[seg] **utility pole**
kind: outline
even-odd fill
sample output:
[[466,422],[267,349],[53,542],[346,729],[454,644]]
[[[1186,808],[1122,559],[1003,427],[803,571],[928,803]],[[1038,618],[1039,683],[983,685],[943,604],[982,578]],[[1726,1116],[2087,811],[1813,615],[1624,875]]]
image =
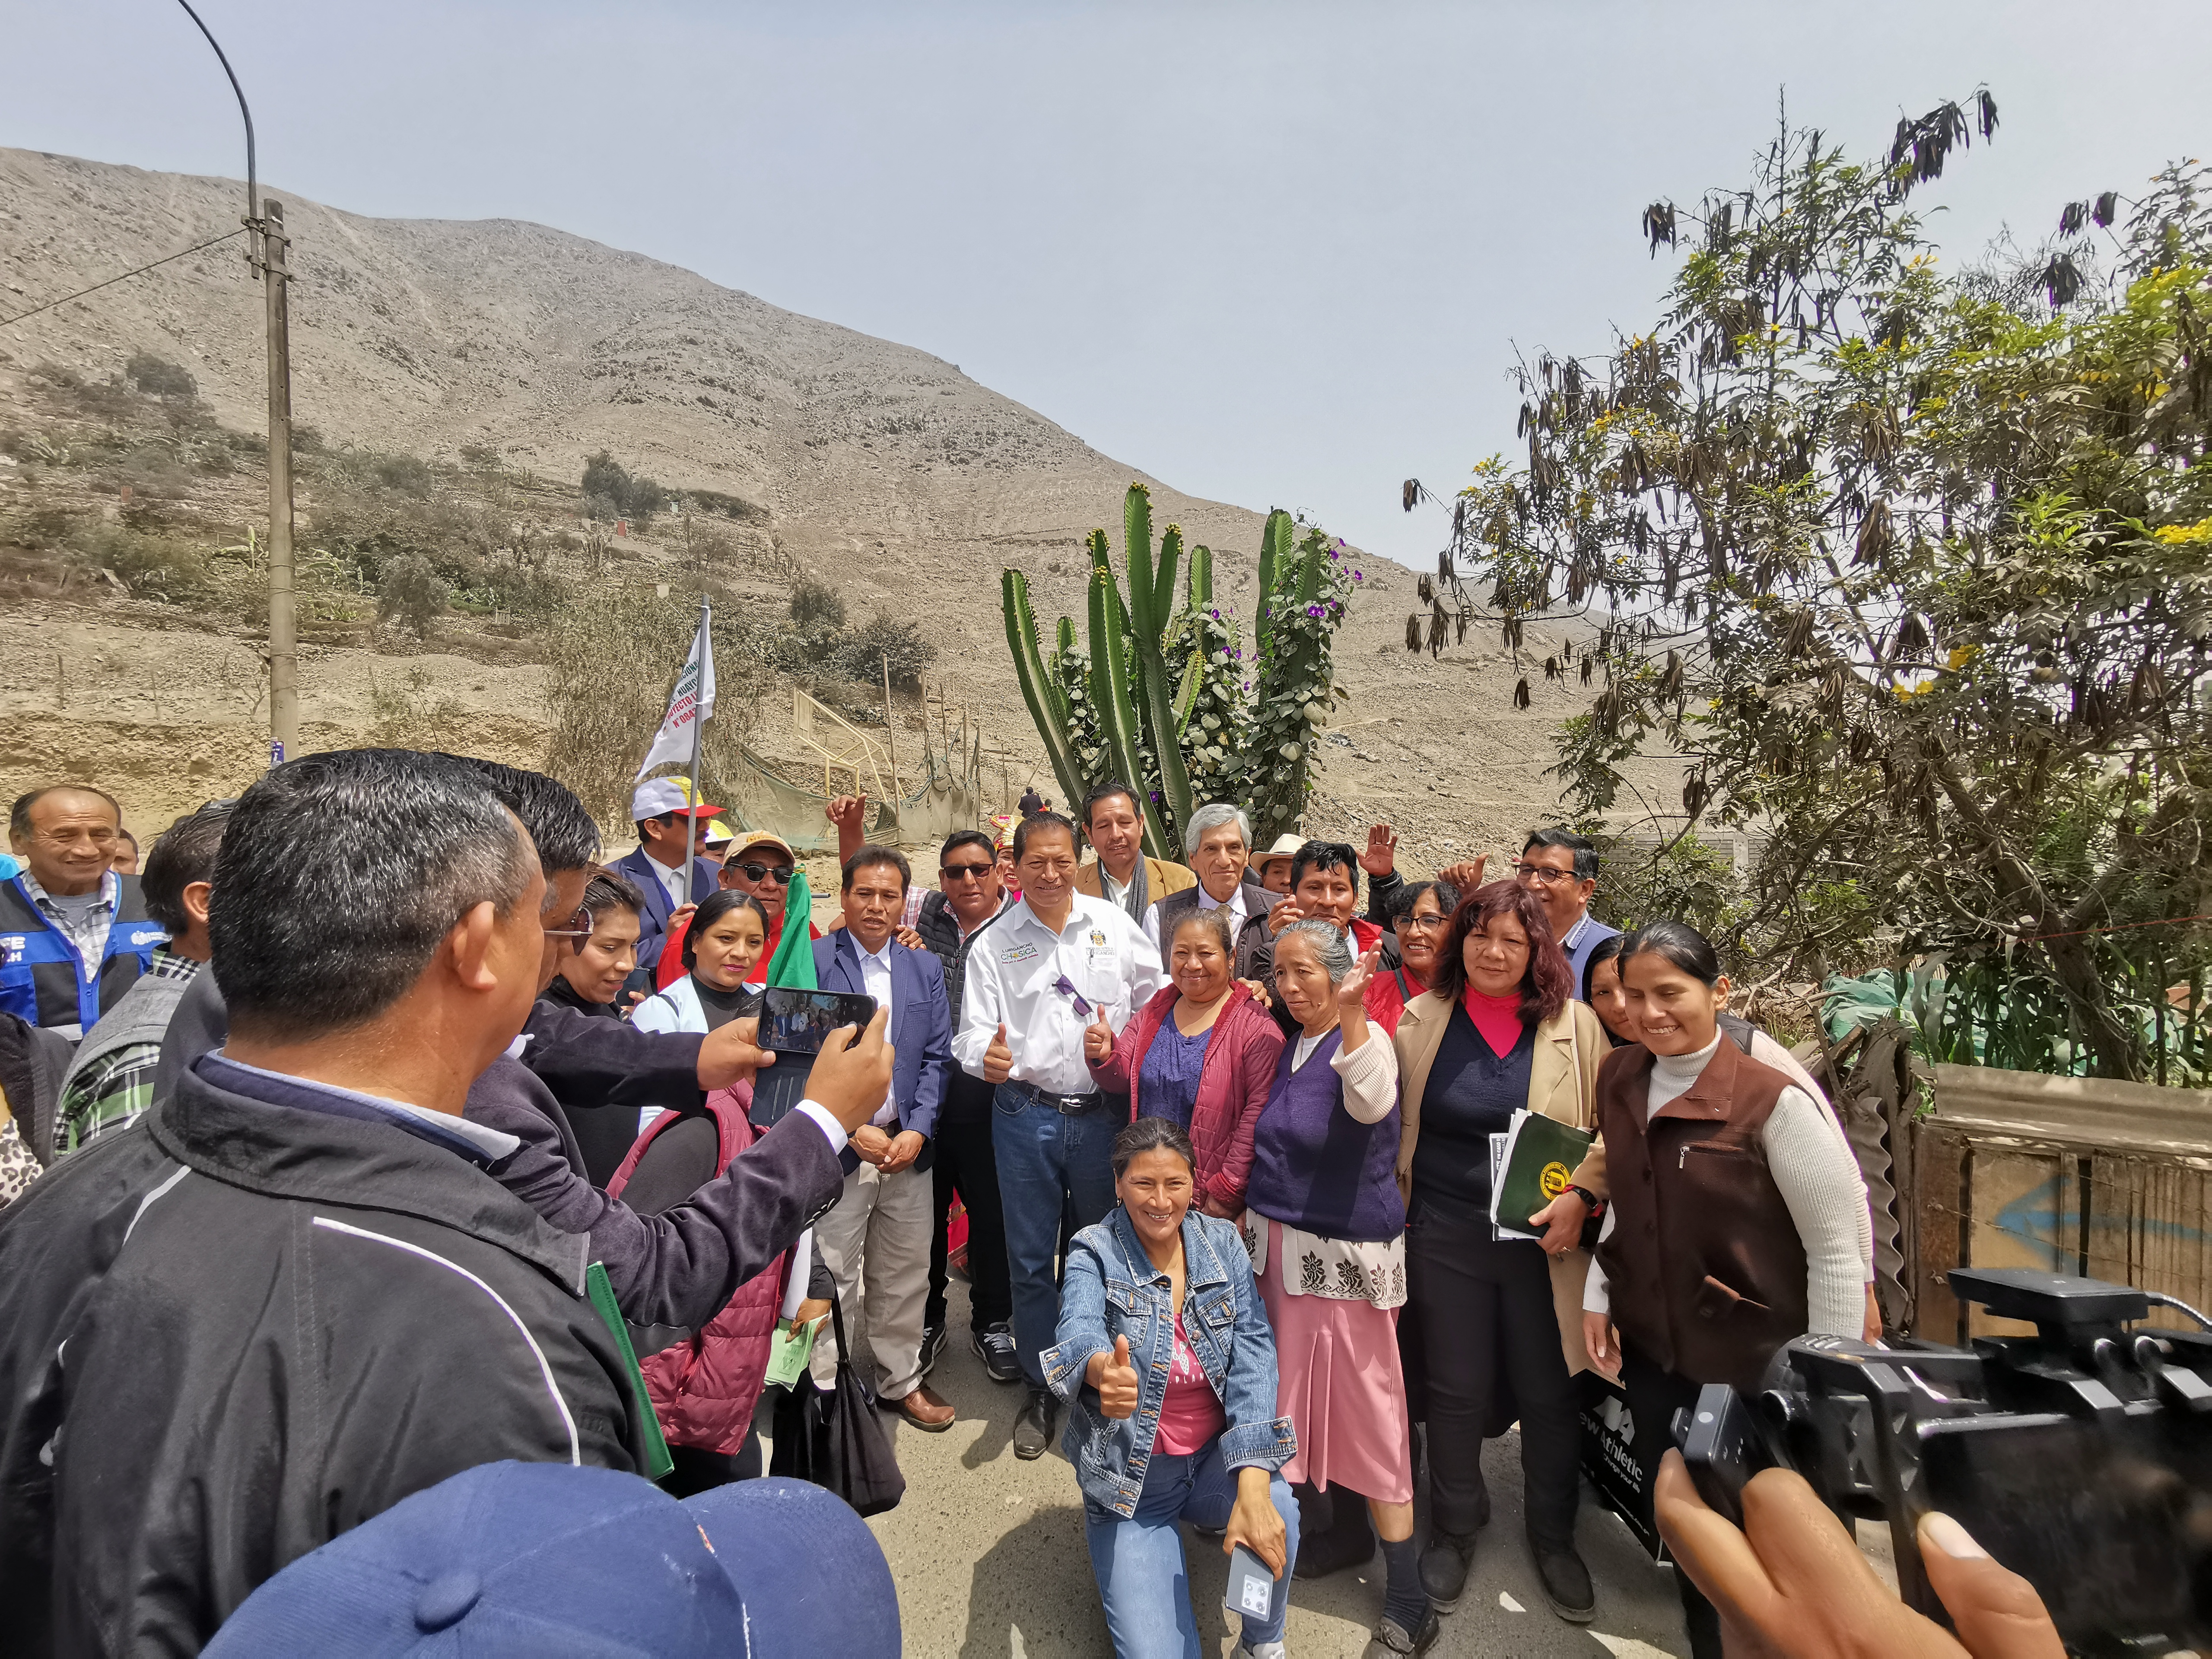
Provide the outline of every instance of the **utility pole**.
[[898,773],[895,730],[896,720],[888,665],[887,653],[880,653],[883,665],[883,681],[885,708],[888,756],[892,773],[893,810],[895,813],[898,801],[902,799]]
[[270,761],[276,765],[298,752],[298,722],[291,422],[289,355],[289,239],[285,234],[282,203],[271,198],[263,203],[258,269],[265,285],[268,403],[268,477],[270,495],[270,534],[268,545]]
[[289,241],[284,231],[281,203],[270,199],[264,208],[258,198],[255,137],[250,108],[227,56],[189,0],[178,3],[215,52],[240,108],[246,139],[247,263],[265,284],[268,397],[268,471],[270,497],[269,559],[270,764],[280,764],[296,751],[298,741],[288,312]]

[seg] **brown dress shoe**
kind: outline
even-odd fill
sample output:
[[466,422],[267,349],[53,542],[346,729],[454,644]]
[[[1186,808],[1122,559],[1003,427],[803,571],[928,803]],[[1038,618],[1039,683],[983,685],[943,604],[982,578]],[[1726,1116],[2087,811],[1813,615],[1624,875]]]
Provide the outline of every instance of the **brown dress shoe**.
[[950,1428],[957,1418],[954,1407],[924,1385],[919,1385],[908,1394],[896,1400],[887,1400],[883,1402],[886,1409],[894,1411],[917,1429],[930,1432],[939,1432]]

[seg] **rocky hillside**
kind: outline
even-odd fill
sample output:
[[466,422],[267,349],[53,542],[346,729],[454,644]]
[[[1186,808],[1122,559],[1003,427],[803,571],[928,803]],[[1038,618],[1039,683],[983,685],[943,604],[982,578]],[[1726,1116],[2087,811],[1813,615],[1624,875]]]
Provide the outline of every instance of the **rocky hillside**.
[[[1041,758],[1007,664],[996,599],[1002,564],[1028,570],[1042,619],[1080,608],[1086,531],[1115,521],[1132,469],[929,355],[788,312],[669,265],[529,223],[369,220],[300,199],[277,186],[293,240],[295,415],[330,453],[404,454],[441,466],[428,487],[477,520],[507,514],[581,595],[595,582],[665,581],[684,560],[664,520],[624,545],[619,568],[577,563],[583,461],[602,449],[665,486],[745,503],[740,601],[775,611],[789,573],[802,569],[836,586],[853,612],[921,621],[940,653],[930,675],[980,714],[1018,793]],[[68,772],[113,784],[141,826],[251,777],[264,720],[250,574],[232,571],[228,602],[187,606],[112,574],[41,581],[33,520],[61,505],[89,522],[149,513],[148,489],[124,493],[147,443],[131,437],[88,392],[70,404],[43,364],[104,387],[140,352],[188,368],[207,430],[162,441],[211,454],[210,432],[258,433],[263,405],[261,299],[234,239],[0,332],[0,702],[12,739],[0,757],[0,792]],[[1385,566],[1340,639],[1340,676],[1352,691],[1310,828],[1346,831],[1375,816],[1401,823],[1416,863],[1500,846],[1551,805],[1549,732],[1580,698],[1534,676],[1533,708],[1513,713],[1510,689],[1550,647],[1533,633],[1518,661],[1472,640],[1437,664],[1401,648],[1412,574]],[[524,629],[500,637],[458,620],[418,643],[335,605],[301,664],[304,730],[313,745],[379,732],[543,761],[547,738],[544,673]],[[222,232],[242,210],[239,185],[0,149],[0,313],[15,312]],[[254,523],[258,467],[242,435],[222,474],[192,469],[162,493],[162,533],[234,544]],[[1218,586],[1249,601],[1264,504],[1214,503],[1152,479],[1156,518],[1215,548]],[[299,495],[307,546],[331,516],[342,470],[307,468]],[[763,698],[763,746],[777,749],[775,702]],[[113,466],[77,465],[103,443]]]

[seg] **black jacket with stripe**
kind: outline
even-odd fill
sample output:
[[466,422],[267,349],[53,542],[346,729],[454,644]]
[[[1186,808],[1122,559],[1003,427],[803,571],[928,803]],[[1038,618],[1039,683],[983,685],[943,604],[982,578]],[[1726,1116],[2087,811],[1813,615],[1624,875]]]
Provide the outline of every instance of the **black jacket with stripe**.
[[76,1655],[194,1653],[260,1582],[337,1534],[464,1468],[503,1458],[637,1468],[641,1426],[619,1350],[584,1293],[586,1239],[556,1231],[474,1164],[401,1127],[248,1100],[189,1072],[137,1124],[70,1158],[0,1215],[0,1653]]

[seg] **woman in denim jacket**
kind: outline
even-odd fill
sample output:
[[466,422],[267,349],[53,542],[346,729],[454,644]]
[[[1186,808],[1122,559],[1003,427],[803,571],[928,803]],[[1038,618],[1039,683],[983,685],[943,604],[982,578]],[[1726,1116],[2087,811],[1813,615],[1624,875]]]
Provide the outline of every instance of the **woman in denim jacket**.
[[1274,1415],[1278,1382],[1273,1340],[1236,1225],[1192,1211],[1194,1152],[1188,1133],[1168,1120],[1143,1117],[1119,1133],[1111,1159],[1120,1202],[1103,1221],[1077,1234],[1067,1254],[1056,1346],[1042,1357],[1046,1383],[1073,1405],[1063,1441],[1084,1493],[1087,1544],[1119,1659],[1198,1659],[1200,1650],[1177,1523],[1224,1528],[1224,1553],[1242,1543],[1277,1576],[1266,1617],[1244,1613],[1238,1656],[1279,1659],[1297,1534],[1297,1505],[1278,1471],[1297,1449],[1290,1420]]

